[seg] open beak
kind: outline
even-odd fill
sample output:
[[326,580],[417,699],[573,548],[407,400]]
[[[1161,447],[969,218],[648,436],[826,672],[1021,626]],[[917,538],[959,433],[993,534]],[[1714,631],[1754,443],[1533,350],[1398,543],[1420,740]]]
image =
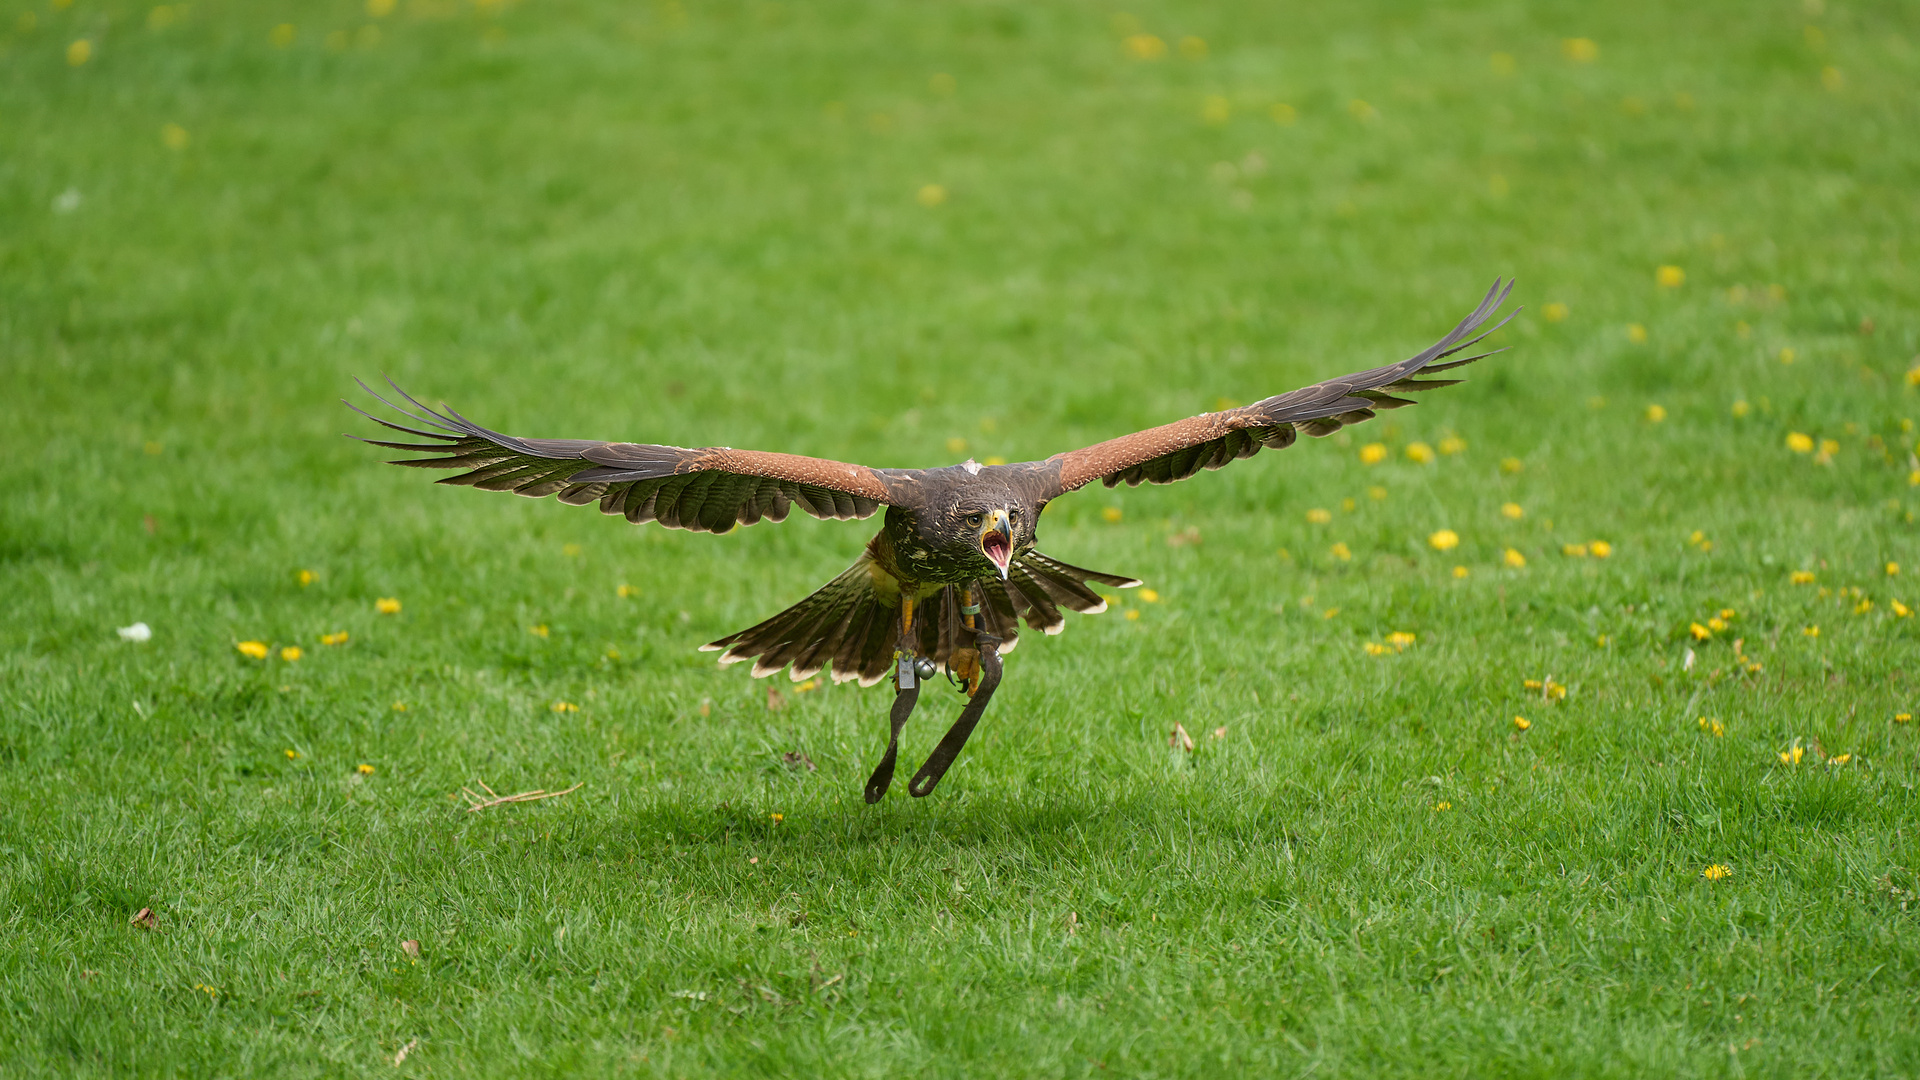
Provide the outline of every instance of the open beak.
[[981,550],[997,568],[1002,579],[1006,580],[1012,553],[1012,535],[1008,516],[1004,510],[995,510],[983,525],[979,540]]

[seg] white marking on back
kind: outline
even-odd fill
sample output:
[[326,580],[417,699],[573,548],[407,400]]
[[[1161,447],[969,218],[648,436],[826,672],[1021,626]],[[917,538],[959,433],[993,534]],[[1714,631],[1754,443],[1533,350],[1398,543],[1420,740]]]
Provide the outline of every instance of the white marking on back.
[[970,475],[978,475],[981,470],[981,466],[970,458],[963,463],[962,467],[966,469]]

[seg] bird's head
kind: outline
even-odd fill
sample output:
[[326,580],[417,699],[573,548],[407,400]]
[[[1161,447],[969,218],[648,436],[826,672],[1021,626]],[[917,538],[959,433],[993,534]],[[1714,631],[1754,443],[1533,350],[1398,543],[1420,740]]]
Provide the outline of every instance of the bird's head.
[[969,567],[979,576],[1006,578],[1012,562],[1034,546],[1037,510],[1012,492],[974,490],[960,493],[930,514],[916,515],[914,525],[921,542],[953,561]]
[[973,510],[962,519],[977,551],[989,561],[1002,579],[1006,578],[1009,565],[1016,552],[1016,524],[1021,514],[1019,507],[997,506]]

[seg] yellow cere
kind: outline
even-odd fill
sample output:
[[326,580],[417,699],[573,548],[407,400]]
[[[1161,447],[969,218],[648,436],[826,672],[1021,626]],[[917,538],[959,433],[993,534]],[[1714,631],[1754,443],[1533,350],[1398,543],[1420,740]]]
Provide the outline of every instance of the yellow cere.
[[241,654],[253,659],[264,660],[269,656],[269,647],[263,642],[250,640],[238,643],[236,647]]

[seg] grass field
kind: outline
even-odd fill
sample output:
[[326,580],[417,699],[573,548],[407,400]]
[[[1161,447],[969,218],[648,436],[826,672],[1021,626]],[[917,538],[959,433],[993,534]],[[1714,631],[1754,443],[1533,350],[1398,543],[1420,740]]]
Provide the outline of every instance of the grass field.
[[[1915,678],[1920,336],[1920,11],[1903,3],[1155,6],[391,0],[143,6],[80,0],[0,13],[0,657],[0,1068],[6,1076],[1847,1076],[1920,1074],[1920,850]],[[1164,488],[1088,490],[1048,510],[1042,550],[1148,582],[1056,638],[1026,637],[984,726],[934,798],[859,799],[885,738],[886,689],[758,683],[694,648],[787,606],[851,562],[874,525],[794,519],[712,538],[428,482],[339,433],[371,431],[337,401],[380,373],[506,432],[777,449],[893,466],[1032,458],[1410,354],[1441,334],[1503,273],[1527,308],[1463,385],[1356,429]],[[460,790],[582,787],[562,799],[469,812]],[[942,692],[907,732],[908,776],[958,709]]]

